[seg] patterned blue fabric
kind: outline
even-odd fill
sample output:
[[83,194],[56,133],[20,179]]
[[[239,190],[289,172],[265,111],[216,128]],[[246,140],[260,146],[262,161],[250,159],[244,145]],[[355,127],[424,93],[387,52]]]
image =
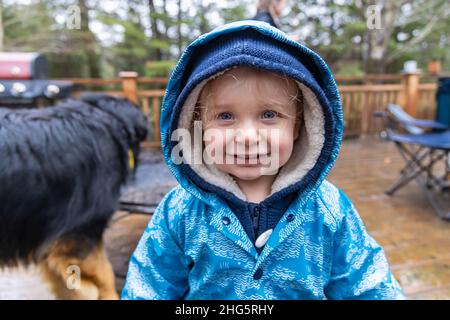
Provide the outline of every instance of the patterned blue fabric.
[[[180,184],[171,190],[163,199],[156,210],[130,261],[126,283],[122,295],[122,299],[400,299],[404,297],[400,287],[390,271],[383,249],[371,238],[352,204],[343,192],[324,179],[336,160],[342,138],[343,118],[338,91],[331,73],[323,60],[314,52],[298,43],[291,40],[283,33],[265,23],[254,21],[242,21],[226,25],[198,38],[186,49],[171,76],[164,98],[161,115],[161,129],[162,149],[166,163]],[[190,167],[174,164],[170,156],[172,147],[170,135],[175,126],[177,109],[192,71],[192,61],[199,57],[199,53],[216,39],[222,39],[228,35],[242,36],[256,32],[264,37],[267,42],[278,43],[279,47],[294,53],[310,71],[306,80],[310,88],[316,84],[321,87],[314,90],[324,108],[326,141],[316,165],[304,178],[269,197],[273,200],[295,192],[295,197],[279,221],[262,251],[258,252],[237,217],[218,190],[189,171]],[[270,70],[270,62],[263,65]],[[249,59],[246,64],[256,61]]]

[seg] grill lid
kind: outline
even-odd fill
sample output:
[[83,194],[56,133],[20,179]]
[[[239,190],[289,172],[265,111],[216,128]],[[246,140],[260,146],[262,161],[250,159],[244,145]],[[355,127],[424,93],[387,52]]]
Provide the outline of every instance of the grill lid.
[[48,64],[46,58],[42,54],[34,52],[24,53],[26,52],[0,52],[0,79],[18,79],[22,80],[35,79],[43,79],[48,78]]

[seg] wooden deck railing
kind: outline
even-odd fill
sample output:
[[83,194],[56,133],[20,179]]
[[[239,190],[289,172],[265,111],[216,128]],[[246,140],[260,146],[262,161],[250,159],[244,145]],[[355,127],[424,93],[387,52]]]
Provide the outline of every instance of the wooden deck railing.
[[[378,82],[375,76],[372,80],[365,79],[365,84],[364,84],[338,85],[342,101],[345,122],[346,126],[345,131],[345,136],[364,135],[381,131],[381,123],[372,116],[375,111],[383,111],[388,103],[393,103],[401,105],[410,114],[415,117],[429,119],[433,119],[435,116],[436,105],[435,96],[437,88],[437,79],[428,77],[427,80],[435,81],[431,83],[421,83],[421,78],[419,74],[390,75],[386,77],[387,82],[395,82],[393,83],[385,84],[381,77]],[[339,84],[341,79],[338,76],[337,80]]]
[[[373,113],[384,109],[388,103],[395,103],[401,105],[409,113],[414,116],[429,119],[434,118],[436,106],[435,95],[437,88],[437,78],[428,76],[421,77],[418,73],[407,74],[368,75],[361,77],[336,77],[342,101],[345,123],[345,136],[351,136],[364,135],[377,132],[381,129],[381,124],[373,117]],[[118,79],[65,79],[73,82],[76,86],[75,96],[82,91],[99,91],[118,96],[125,97],[137,104],[148,117],[150,131],[148,139],[143,145],[147,147],[160,147],[160,110],[168,78],[141,78],[134,72],[121,72]],[[428,83],[421,83],[421,79],[426,79]]]

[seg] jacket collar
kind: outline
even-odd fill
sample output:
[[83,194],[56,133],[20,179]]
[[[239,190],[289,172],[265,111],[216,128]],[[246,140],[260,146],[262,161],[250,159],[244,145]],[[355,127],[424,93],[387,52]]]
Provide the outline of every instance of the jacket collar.
[[[286,211],[289,206],[296,196],[295,192],[286,195],[278,201],[269,200],[258,203],[243,201],[237,198],[232,198],[229,200],[224,199],[233,213],[238,219],[250,239],[255,243],[257,236],[269,229],[274,229],[277,224]],[[253,216],[254,210],[258,207],[259,211],[257,230],[257,235],[254,231]]]
[[242,200],[236,197],[226,197],[225,200],[228,205],[233,212],[241,211],[247,208],[251,209],[257,206],[263,206],[268,209],[269,212],[285,212],[292,200],[295,198],[296,194],[295,192],[292,192],[275,201],[272,197],[259,203],[250,202]]

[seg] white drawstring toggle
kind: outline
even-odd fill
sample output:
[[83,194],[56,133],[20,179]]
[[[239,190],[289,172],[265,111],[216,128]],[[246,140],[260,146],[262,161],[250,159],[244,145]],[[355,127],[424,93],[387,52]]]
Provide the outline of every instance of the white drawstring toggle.
[[273,231],[273,229],[269,229],[261,234],[256,240],[255,245],[258,248],[260,248],[264,246],[269,238]]

